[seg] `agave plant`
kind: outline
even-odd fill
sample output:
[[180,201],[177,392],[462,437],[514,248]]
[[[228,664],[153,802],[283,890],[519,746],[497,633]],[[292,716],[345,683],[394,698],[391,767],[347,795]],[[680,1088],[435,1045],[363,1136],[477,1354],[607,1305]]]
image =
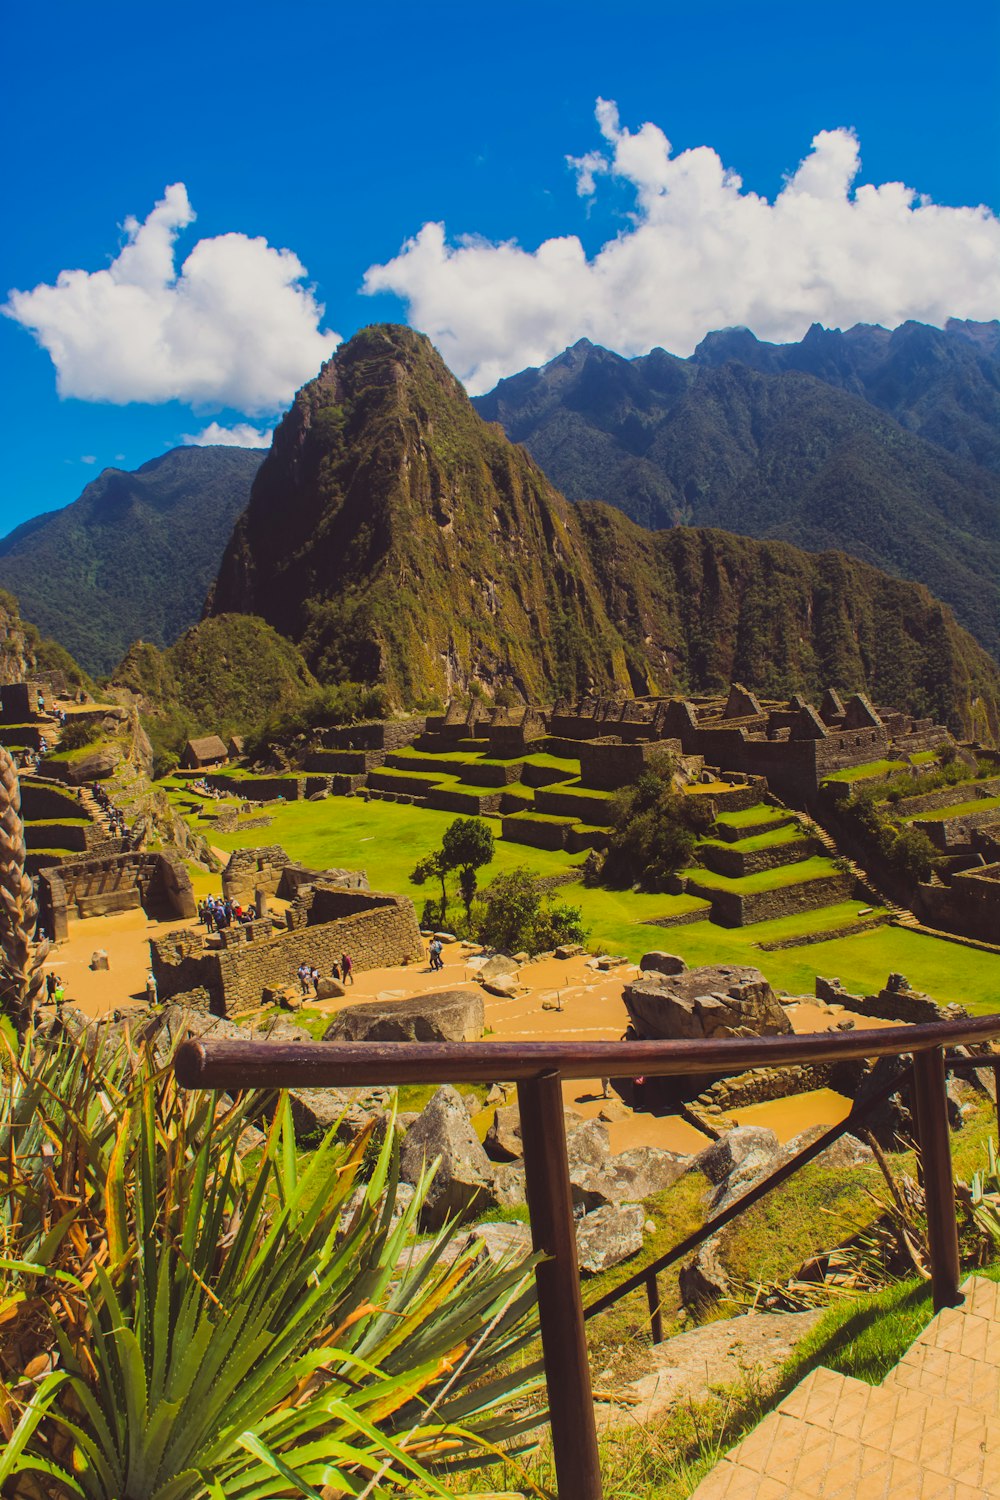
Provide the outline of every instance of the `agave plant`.
[[[114,1123],[100,1205],[101,1249],[73,1271],[46,1261],[52,1237],[34,1233],[35,1259],[7,1259],[8,1272],[22,1282],[48,1277],[47,1325],[56,1360],[28,1394],[0,1464],[0,1482],[22,1483],[32,1471],[62,1492],[92,1500],[250,1500],[280,1494],[365,1496],[394,1493],[404,1475],[408,1496],[445,1494],[433,1470],[467,1461],[539,1420],[503,1416],[504,1406],[537,1390],[542,1372],[523,1358],[533,1333],[531,1261],[494,1267],[471,1248],[446,1267],[440,1255],[453,1230],[444,1230],[421,1260],[406,1255],[428,1182],[419,1183],[410,1204],[397,1214],[398,1147],[391,1119],[378,1145],[373,1126],[348,1147],[331,1132],[300,1168],[287,1099],[280,1100],[256,1162],[248,1167],[238,1152],[249,1104],[182,1092],[148,1054],[133,1067],[129,1087],[100,1088]],[[67,1324],[58,1302],[64,1288],[82,1313]]]
[[987,1239],[994,1252],[1000,1243],[1000,1168],[995,1144],[991,1138],[987,1140],[988,1157],[986,1170],[973,1174],[969,1195],[969,1205],[975,1225]]

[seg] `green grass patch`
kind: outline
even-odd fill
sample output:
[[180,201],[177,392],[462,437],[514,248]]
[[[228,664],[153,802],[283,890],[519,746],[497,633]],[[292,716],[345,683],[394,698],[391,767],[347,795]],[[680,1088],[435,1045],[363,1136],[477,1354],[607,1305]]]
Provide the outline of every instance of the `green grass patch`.
[[834,861],[825,856],[813,856],[787,865],[741,877],[729,877],[698,867],[692,867],[682,872],[684,876],[694,879],[699,885],[739,894],[780,889],[817,879],[830,877],[840,873]]
[[839,770],[823,778],[823,782],[850,783],[905,770],[909,764],[905,761],[883,759]]
[[734,811],[724,811],[717,817],[716,822],[733,828],[751,827],[769,822],[779,824],[784,822],[790,817],[786,810],[776,808],[764,803],[758,803],[746,809]]
[[981,798],[936,809],[921,811],[905,815],[901,821],[908,822],[919,821],[942,821],[976,812],[1000,808],[1000,796]]
[[699,848],[707,845],[747,853],[793,845],[806,842],[806,836],[798,823],[789,823],[760,834],[733,841],[719,840],[708,838],[699,841]]

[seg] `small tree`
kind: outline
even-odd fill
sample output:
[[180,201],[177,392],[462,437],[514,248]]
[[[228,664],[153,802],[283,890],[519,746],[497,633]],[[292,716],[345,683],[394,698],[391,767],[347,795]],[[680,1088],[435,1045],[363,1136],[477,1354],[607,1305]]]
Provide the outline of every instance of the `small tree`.
[[12,1023],[21,1041],[31,1026],[34,998],[42,984],[41,966],[49,946],[46,941],[32,950],[32,937],[38,917],[31,881],[26,872],[26,851],[23,821],[20,814],[20,791],[17,769],[9,753],[0,746],[0,1011]]
[[[447,902],[446,876],[448,867],[444,864],[441,850],[422,858],[411,873],[410,880],[420,887],[428,880],[439,879],[441,883],[441,895],[440,904],[435,922],[443,924],[446,918]],[[425,906],[424,912],[425,922],[428,915],[429,901]]]
[[713,814],[706,800],[686,795],[673,787],[673,765],[668,757],[644,770],[634,785],[619,792],[612,803],[613,829],[603,870],[604,879],[611,885],[639,885],[650,891],[663,890],[669,877],[690,861],[698,835],[710,826]]
[[477,888],[477,871],[492,862],[494,855],[494,836],[488,824],[481,818],[455,819],[446,831],[442,839],[441,856],[446,869],[458,869],[460,890],[468,919]]
[[422,885],[429,879],[438,878],[441,883],[441,896],[439,921],[443,924],[446,917],[448,895],[446,881],[447,874],[457,869],[460,890],[468,919],[477,888],[477,871],[492,861],[494,854],[494,836],[488,824],[482,818],[461,818],[453,821],[445,831],[440,849],[420,860],[409,877],[415,885]]

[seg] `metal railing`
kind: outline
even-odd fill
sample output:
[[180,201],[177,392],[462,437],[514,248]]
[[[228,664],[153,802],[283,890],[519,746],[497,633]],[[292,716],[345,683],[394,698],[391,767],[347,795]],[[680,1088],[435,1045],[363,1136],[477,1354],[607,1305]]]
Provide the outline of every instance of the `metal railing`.
[[[577,1263],[572,1191],[567,1158],[562,1080],[601,1077],[727,1075],[753,1069],[909,1056],[926,1204],[934,1309],[958,1303],[960,1267],[947,1109],[945,1047],[976,1046],[1000,1038],[1000,1014],[976,1019],[848,1032],[710,1041],[468,1043],[266,1043],[188,1040],[177,1051],[174,1070],[182,1087],[223,1089],[342,1087],[511,1080],[517,1082],[527,1199],[534,1250],[543,1254],[535,1273],[557,1484],[562,1500],[602,1500],[602,1487],[584,1322],[640,1286],[647,1288],[654,1339],[660,1337],[658,1273],[684,1256],[831,1145],[904,1082],[899,1073],[855,1103],[850,1114],[678,1246],[584,1309]],[[992,1066],[992,1059],[962,1059],[962,1066]]]

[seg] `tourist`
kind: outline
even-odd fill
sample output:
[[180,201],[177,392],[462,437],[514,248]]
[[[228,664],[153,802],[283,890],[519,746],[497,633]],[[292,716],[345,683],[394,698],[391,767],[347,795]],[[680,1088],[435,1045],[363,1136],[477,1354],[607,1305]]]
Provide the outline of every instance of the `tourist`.
[[353,969],[352,959],[344,952],[341,957],[341,969],[344,983],[354,984]]
[[297,975],[299,980],[302,994],[306,997],[309,993],[309,986],[311,978],[311,968],[304,960],[300,965],[297,971]]
[[433,972],[439,971],[444,968],[442,956],[443,946],[440,940],[435,937],[430,944],[430,967]]
[[318,998],[319,985],[321,976],[318,967],[312,966],[310,973],[310,978],[316,995]]
[[53,995],[54,1002],[57,1007],[61,1007],[65,1000],[65,988],[62,980],[58,979]]
[[340,967],[336,959],[334,959],[331,966],[331,976],[335,981],[339,982],[341,977]]
[[46,990],[48,1002],[52,1004],[54,997],[55,991],[59,982],[57,975],[51,970],[46,976]]
[[145,986],[147,1003],[151,1006],[156,1006],[158,999],[158,992],[157,981],[154,973],[151,968],[147,973]]

